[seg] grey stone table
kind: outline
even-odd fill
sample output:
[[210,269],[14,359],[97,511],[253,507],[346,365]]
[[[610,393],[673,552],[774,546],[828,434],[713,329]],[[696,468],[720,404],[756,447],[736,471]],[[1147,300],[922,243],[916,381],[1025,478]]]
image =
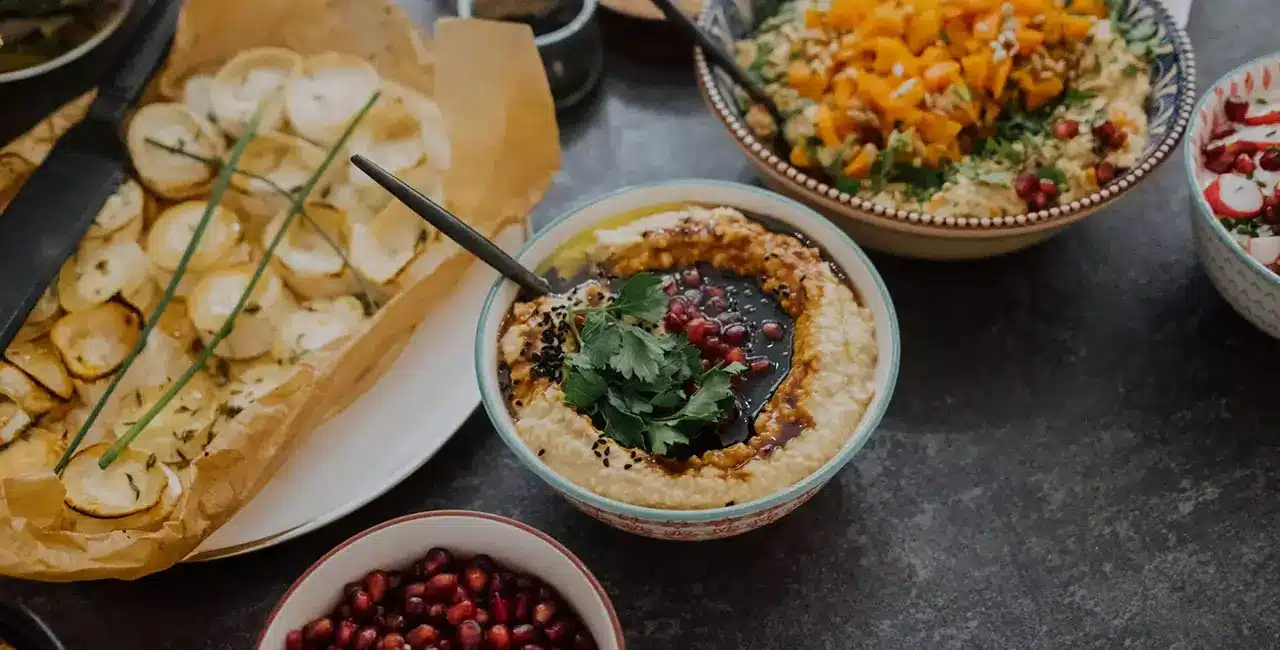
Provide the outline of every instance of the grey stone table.
[[[982,263],[937,264],[873,256],[892,293],[901,319],[903,355],[899,388],[882,426],[860,456],[810,503],[769,528],[726,541],[692,544],[650,541],[613,530],[575,511],[515,461],[479,412],[431,462],[390,493],[333,525],[270,550],[211,564],[186,565],[137,582],[58,585],[0,582],[0,595],[23,599],[64,635],[71,648],[222,649],[250,647],[266,614],[294,577],[341,539],[389,517],[426,509],[469,508],[513,516],[551,533],[583,558],[611,593],[633,648],[1280,648],[1280,504],[1280,347],[1235,315],[1210,286],[1191,250],[1181,159],[1172,161],[1134,195],[1034,250]],[[700,102],[687,62],[657,64],[612,51],[602,92],[563,120],[564,169],[534,219],[538,223],[593,195],[631,183],[695,176],[755,181],[755,174]],[[1274,0],[1198,0],[1191,21],[1203,85],[1236,64],[1274,49],[1273,22],[1254,20],[1274,8]]]

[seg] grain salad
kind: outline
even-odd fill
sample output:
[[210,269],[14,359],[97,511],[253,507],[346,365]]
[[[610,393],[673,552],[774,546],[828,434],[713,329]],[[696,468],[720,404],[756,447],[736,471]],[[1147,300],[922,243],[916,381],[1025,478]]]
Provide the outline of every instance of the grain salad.
[[[957,217],[997,217],[1044,209],[1085,197],[1137,163],[1147,142],[1146,101],[1150,93],[1148,47],[1133,46],[1134,38],[1151,35],[1127,33],[1114,23],[1104,0],[892,0],[791,0],[760,25],[753,36],[737,43],[738,60],[765,86],[787,120],[782,127],[792,164],[828,178],[837,188],[852,195],[896,208]],[[777,128],[761,105],[747,107],[747,124],[760,137],[772,137]]]

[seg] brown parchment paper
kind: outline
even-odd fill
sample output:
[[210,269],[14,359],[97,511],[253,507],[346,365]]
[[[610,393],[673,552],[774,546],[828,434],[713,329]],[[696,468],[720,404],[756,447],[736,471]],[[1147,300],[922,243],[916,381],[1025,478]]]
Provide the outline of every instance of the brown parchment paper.
[[[444,20],[437,24],[434,41],[428,41],[409,18],[386,0],[187,0],[170,57],[148,92],[148,101],[179,98],[182,81],[191,74],[212,71],[238,51],[254,46],[281,45],[309,55],[330,50],[355,54],[371,61],[383,76],[411,86],[436,99],[445,117],[452,148],[452,164],[445,177],[445,193],[452,210],[488,236],[524,219],[543,194],[559,167],[560,153],[553,103],[531,32],[522,25],[473,20]],[[398,292],[370,321],[363,333],[306,360],[293,378],[239,416],[182,474],[185,489],[171,516],[156,529],[87,534],[65,529],[67,516],[61,483],[52,473],[0,479],[0,575],[51,581],[138,577],[164,569],[182,560],[264,486],[299,438],[360,396],[386,371],[430,309],[454,289],[473,259],[446,239],[434,242],[397,280]],[[63,107],[23,137],[0,150],[0,208],[7,202],[68,126],[84,116],[88,94]]]

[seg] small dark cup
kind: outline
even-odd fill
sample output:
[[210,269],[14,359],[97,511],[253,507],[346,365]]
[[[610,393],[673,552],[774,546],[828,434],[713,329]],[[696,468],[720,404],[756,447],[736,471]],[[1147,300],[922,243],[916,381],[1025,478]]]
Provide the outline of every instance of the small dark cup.
[[[545,28],[545,21],[534,21],[535,43],[539,51],[557,109],[565,109],[584,99],[598,83],[603,69],[603,47],[596,19],[597,0],[559,0],[556,12],[561,19],[554,29]],[[458,0],[457,8],[459,16],[465,18],[510,19],[504,16],[486,15],[485,7],[487,0]]]
[[22,604],[0,601],[0,639],[19,650],[65,650],[65,646],[60,642],[49,627],[37,616]]

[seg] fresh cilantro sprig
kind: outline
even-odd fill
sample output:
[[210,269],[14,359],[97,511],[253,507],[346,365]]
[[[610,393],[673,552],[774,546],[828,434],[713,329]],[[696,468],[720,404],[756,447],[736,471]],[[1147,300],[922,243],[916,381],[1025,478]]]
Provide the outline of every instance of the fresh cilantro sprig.
[[[584,316],[578,334],[579,350],[566,358],[562,386],[566,404],[604,424],[604,434],[626,446],[661,455],[709,431],[708,424],[718,421],[725,413],[732,398],[731,377],[746,370],[739,362],[702,371],[699,352],[684,334],[655,334],[650,330],[666,313],[667,296],[662,288],[662,278],[650,273],[640,273],[621,283],[612,303],[576,312]],[[683,389],[690,380],[697,387],[690,395]]]

